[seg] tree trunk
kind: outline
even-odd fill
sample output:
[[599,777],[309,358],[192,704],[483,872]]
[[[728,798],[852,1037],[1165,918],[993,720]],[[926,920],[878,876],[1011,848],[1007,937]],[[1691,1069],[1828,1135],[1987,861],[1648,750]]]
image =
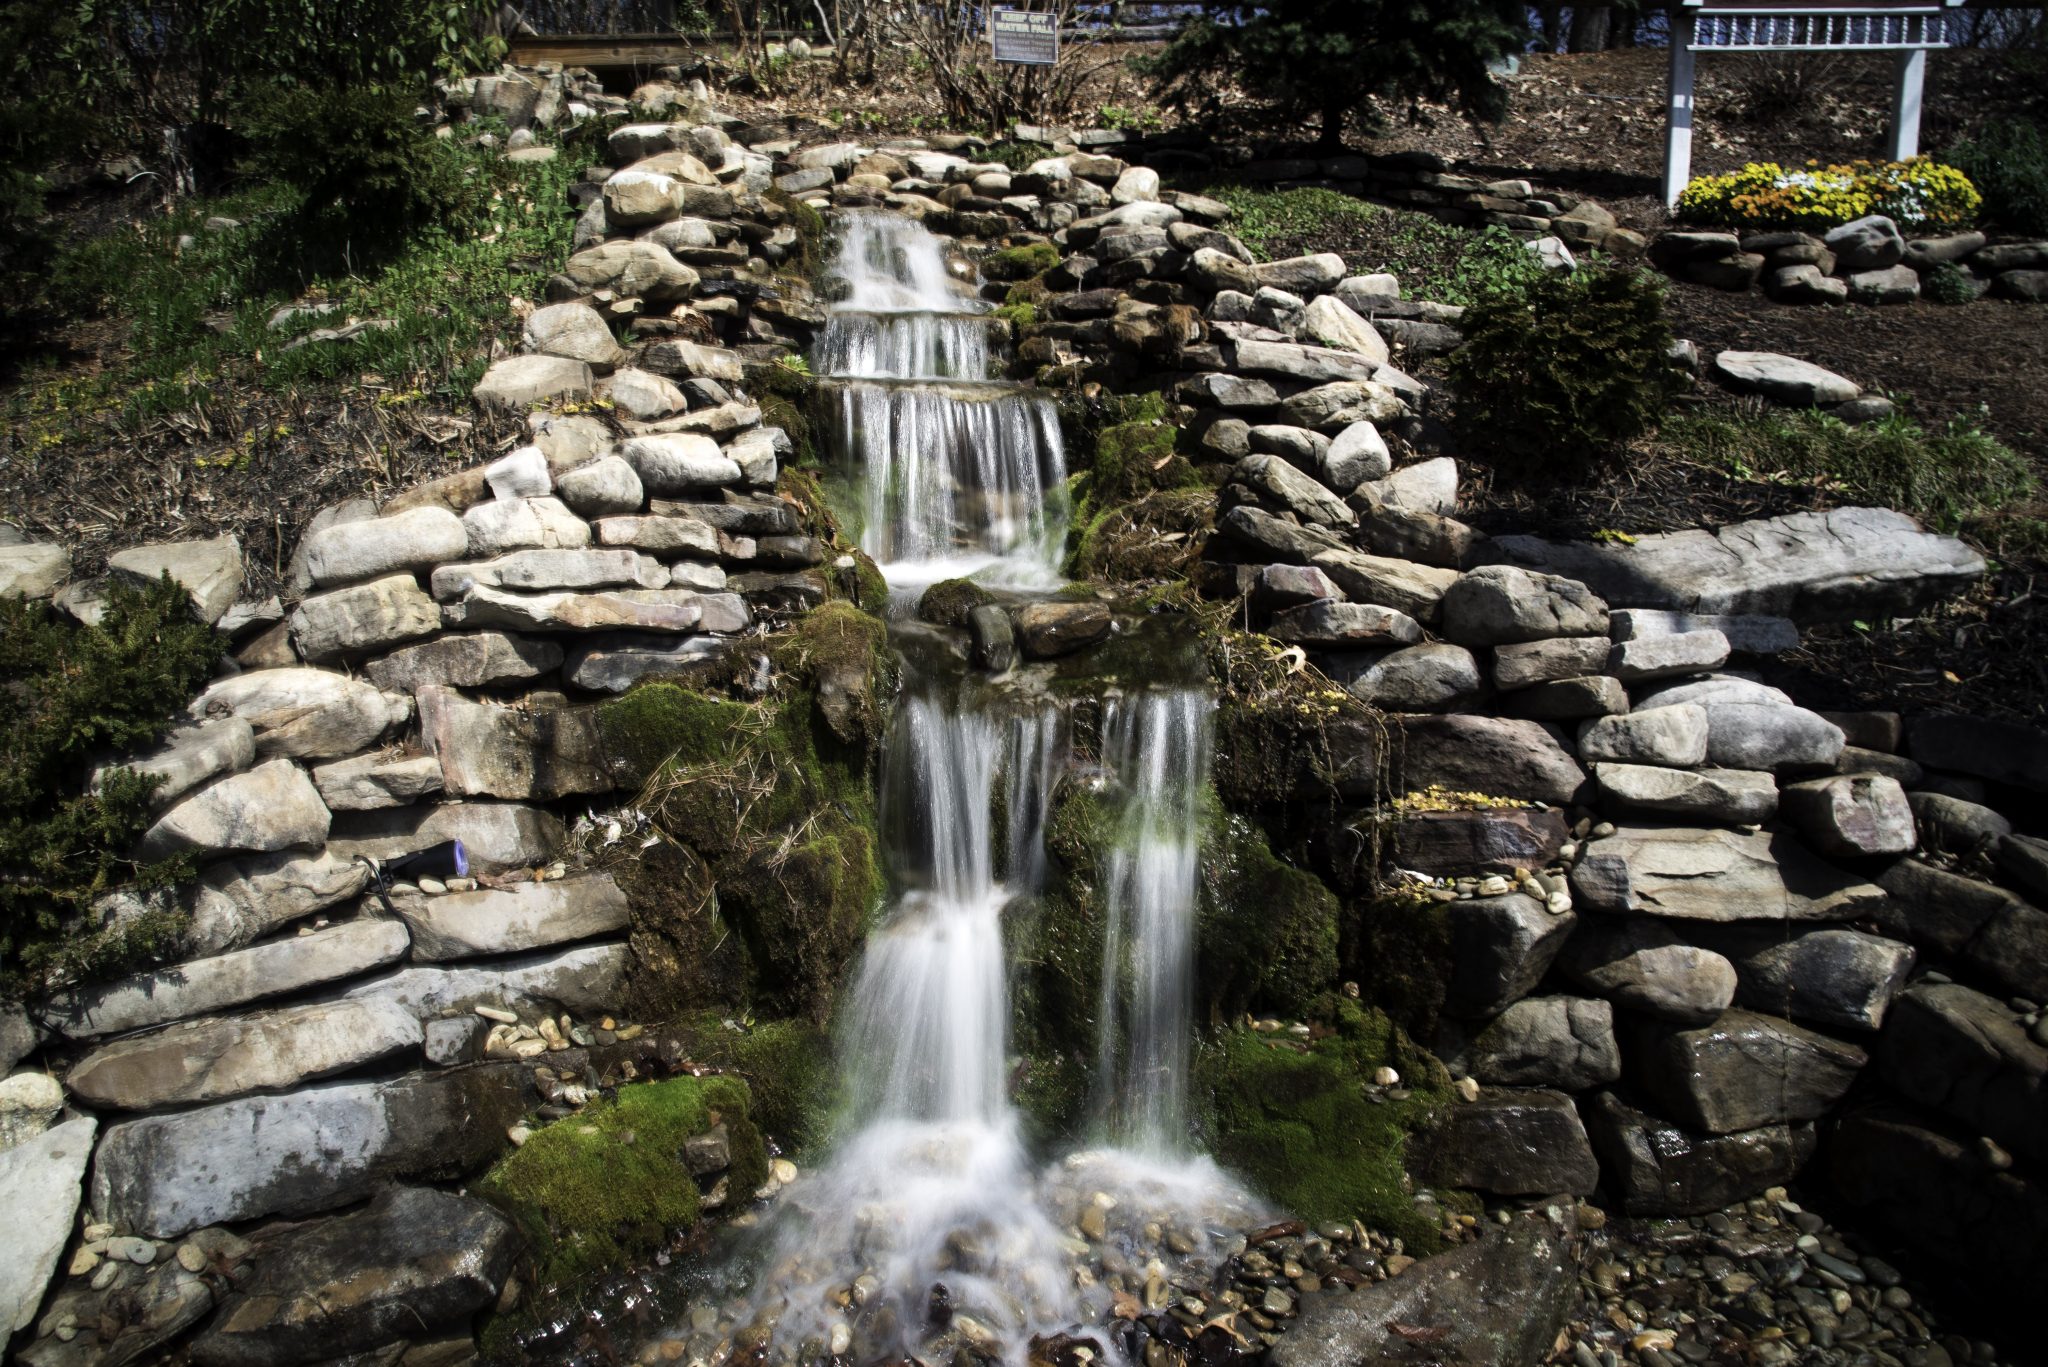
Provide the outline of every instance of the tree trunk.
[[1561,51],[1563,46],[1562,5],[1549,4],[1537,6],[1539,47],[1548,52]]
[[1612,24],[1612,8],[1605,5],[1574,5],[1569,41],[1570,51],[1577,53],[1598,52],[1606,49]]

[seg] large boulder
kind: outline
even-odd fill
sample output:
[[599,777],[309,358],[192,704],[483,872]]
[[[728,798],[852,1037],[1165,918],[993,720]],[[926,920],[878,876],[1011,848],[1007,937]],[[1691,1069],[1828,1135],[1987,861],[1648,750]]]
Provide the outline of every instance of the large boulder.
[[329,759],[351,755],[376,745],[387,733],[411,719],[411,699],[324,669],[292,667],[251,671],[214,682],[189,706],[188,715],[197,720],[236,715],[253,728],[257,755],[266,758]]
[[1558,995],[1525,998],[1468,1034],[1459,1032],[1446,1044],[1445,1062],[1462,1067],[1482,1083],[1503,1086],[1553,1087],[1574,1092],[1614,1082],[1621,1074],[1622,1063],[1609,1002]]
[[1468,1367],[1527,1367],[1546,1358],[1565,1323],[1578,1288],[1577,1260],[1569,1237],[1539,1216],[1516,1219],[1505,1231],[1420,1262],[1399,1276],[1341,1296],[1325,1291],[1302,1297],[1299,1316],[1269,1351],[1271,1367],[1331,1367],[1415,1361],[1417,1344],[1427,1344],[1427,1358]]
[[[1459,576],[1455,570],[1433,567],[1341,547],[1325,548],[1307,542],[1303,558],[1328,575],[1351,600],[1378,604],[1404,613],[1427,626],[1439,619],[1442,595]],[[1302,544],[1304,538],[1290,536],[1275,529],[1291,525],[1272,520],[1260,529],[1273,540],[1285,544]],[[1241,513],[1264,515],[1255,509],[1239,508],[1226,515],[1226,523]],[[1297,528],[1296,533],[1306,533],[1311,529]]]
[[1642,1216],[1678,1216],[1710,1213],[1789,1181],[1799,1173],[1818,1145],[1813,1123],[1768,1125],[1731,1134],[1698,1135],[1626,1104],[1612,1093],[1602,1093],[1586,1107],[1584,1119],[1608,1180],[1627,1214]]
[[72,564],[69,552],[61,546],[48,543],[20,543],[0,546],[0,596],[33,599],[47,598],[69,578]]
[[1588,844],[1571,873],[1571,886],[1580,907],[1609,914],[1640,913],[1687,920],[1718,921],[1843,921],[1872,912],[1886,901],[1883,890],[1822,862],[1787,833],[1680,827],[1623,827],[1610,837]]
[[463,515],[470,559],[479,560],[516,550],[530,548],[581,548],[591,543],[591,526],[576,516],[558,499],[551,497],[522,497],[496,500],[470,508]]
[[1452,902],[1445,909],[1451,949],[1452,972],[1446,987],[1444,1009],[1455,1016],[1483,1018],[1496,1016],[1535,989],[1569,938],[1577,918],[1570,913],[1552,914],[1540,900],[1518,893],[1468,899]]
[[637,297],[653,304],[679,303],[699,280],[698,273],[655,242],[640,240],[606,242],[571,255],[563,269],[568,278],[586,290],[612,289],[621,297]]
[[431,753],[439,759],[445,790],[456,797],[549,798],[609,791],[615,784],[593,708],[514,708],[470,701],[444,686],[426,686],[419,694],[421,732]]
[[204,853],[263,852],[321,845],[328,832],[330,815],[306,772],[288,759],[274,759],[240,774],[228,776],[184,799],[165,812],[144,835],[140,847],[147,858],[158,859],[188,851]]
[[[1498,646],[1493,653],[1493,682],[1503,693],[1546,683],[1600,674],[1605,667],[1611,649],[1607,638],[1594,636],[1559,638]],[[1704,755],[1704,730],[1702,726],[1701,743]],[[1623,756],[1596,756],[1600,758],[1627,758]]]
[[1538,722],[1470,715],[1403,717],[1401,723],[1406,739],[1399,780],[1406,790],[1417,791],[1437,787],[1453,793],[1474,793],[1561,805],[1573,805],[1587,788],[1587,776],[1553,729]]
[[1607,799],[1626,810],[1654,812],[1734,825],[1756,824],[1769,820],[1777,811],[1780,794],[1771,774],[1747,770],[1713,768],[1685,770],[1659,766],[1616,763],[1594,763],[1593,773]]
[[327,851],[339,859],[392,859],[447,840],[461,840],[474,870],[484,874],[547,863],[560,852],[566,839],[561,820],[549,811],[514,802],[470,802],[439,803],[346,814],[334,820]]
[[1906,257],[1907,245],[1897,224],[1888,216],[1873,214],[1848,222],[1830,230],[1823,237],[1824,246],[1835,255],[1838,272],[1845,275],[1858,272],[1881,271],[1900,265]]
[[[523,594],[478,587],[447,608],[445,615],[449,623],[469,628],[491,628],[540,633],[617,631],[687,633],[706,628],[706,597],[688,590],[622,590],[589,593],[559,592]],[[743,606],[734,610],[744,616]]]
[[8,1237],[0,1243],[0,1340],[24,1329],[33,1321],[61,1253],[73,1235],[86,1165],[91,1156],[97,1121],[83,1116],[54,1127],[0,1153],[0,1208],[7,1212]]
[[1706,762],[1708,743],[1708,720],[1706,710],[1692,703],[1638,709],[1627,714],[1602,717],[1583,724],[1578,735],[1578,758],[1599,768],[1602,764],[1657,765],[1688,769]]
[[1556,637],[1607,636],[1608,628],[1607,606],[1580,583],[1557,576],[1535,574],[1506,564],[1476,568],[1462,577],[1443,595],[1443,630],[1450,639],[1469,646],[1492,646],[1543,640]]
[[1296,327],[1296,336],[1323,346],[1354,353],[1377,365],[1386,364],[1390,359],[1390,350],[1386,341],[1371,323],[1362,318],[1335,295],[1327,294],[1316,298],[1309,303]]
[[1845,741],[1841,729],[1812,711],[1794,706],[1733,701],[1706,703],[1708,726],[1708,762],[1726,769],[1766,770],[1775,773],[1811,771],[1832,767],[1840,757]]
[[1724,955],[1684,942],[1665,924],[1644,918],[1623,921],[1605,917],[1588,919],[1564,948],[1558,962],[1565,975],[1584,988],[1626,1008],[1688,1026],[1711,1024],[1732,1004],[1738,987],[1736,969]]
[[444,777],[440,761],[432,755],[409,754],[403,751],[378,751],[321,766],[313,771],[313,780],[330,812],[370,810],[407,804],[443,791]]
[[662,497],[679,495],[741,483],[742,473],[737,463],[710,437],[696,433],[671,433],[629,438],[620,444],[615,453],[632,467],[647,492]]
[[1392,858],[1403,868],[1440,876],[1499,873],[1546,867],[1555,860],[1569,833],[1565,814],[1557,809],[1510,808],[1404,812],[1397,828]]
[[1109,608],[1101,603],[1040,602],[1027,605],[1014,615],[1019,644],[1026,658],[1045,659],[1068,655],[1108,636],[1113,623]]
[[1357,515],[1335,494],[1279,456],[1253,453],[1241,459],[1232,471],[1232,479],[1252,489],[1282,512],[1289,513],[1307,523],[1332,527],[1348,527],[1357,521]]
[[192,1359],[206,1367],[267,1367],[349,1356],[453,1328],[466,1338],[471,1317],[495,1304],[521,1245],[514,1227],[503,1215],[479,1201],[429,1189],[404,1187],[381,1192],[364,1210],[329,1221],[295,1227],[261,1247],[250,1276],[236,1284],[215,1321],[192,1346]]
[[176,966],[61,994],[48,1005],[49,1024],[68,1038],[83,1039],[138,1030],[361,975],[402,958],[410,942],[403,924],[386,920],[361,920],[208,958],[190,959]]
[[1737,1009],[1726,1012],[1711,1026],[1688,1028],[1665,1022],[1644,1022],[1627,1042],[1628,1074],[1676,1120],[1714,1134],[1731,1134],[1764,1126],[1809,1121],[1824,1116],[1843,1097],[1869,1059],[1863,1049],[1782,1020]]
[[1853,382],[1809,362],[1774,353],[1732,350],[1720,352],[1713,363],[1717,377],[1732,388],[1761,395],[1777,404],[1803,408],[1835,405],[1855,399],[1862,390]]
[[198,1020],[104,1046],[76,1065],[66,1077],[67,1087],[91,1105],[113,1110],[144,1111],[223,1100],[252,1092],[284,1089],[420,1049],[420,1023],[408,1012],[388,1001],[327,1002],[231,1018]]
[[106,1130],[94,1161],[91,1192],[94,1212],[123,1227],[157,1238],[173,1238],[203,1226],[280,1215],[305,1215],[362,1200],[389,1178],[462,1174],[502,1149],[505,1132],[531,1105],[531,1074],[524,1064],[500,1064],[415,1075],[390,1082],[331,1083],[277,1095],[240,1098],[195,1109],[125,1121]]
[[1842,858],[1903,854],[1916,847],[1917,833],[1913,810],[1896,778],[1868,774],[1834,776],[1787,785],[1779,798],[1783,814],[1821,854]]
[[540,883],[523,883],[504,890],[488,889],[431,896],[414,892],[393,897],[394,904],[412,932],[414,959],[438,961],[533,950],[625,931],[631,915],[626,897],[609,874],[594,874]]
[[1433,1183],[1506,1195],[1591,1194],[1599,1181],[1599,1169],[1584,1128],[1570,1096],[1551,1090],[1487,1089],[1474,1101],[1445,1108],[1425,1140],[1411,1140],[1411,1153],[1421,1176]]
[[1464,647],[1438,642],[1350,657],[1342,668],[1336,660],[1324,662],[1325,673],[1344,685],[1353,696],[1384,710],[1408,712],[1445,711],[1470,702],[1484,694],[1485,684],[1476,658]]
[[1614,607],[1669,609],[1698,614],[1769,614],[1804,622],[1847,621],[1905,615],[1963,590],[1986,571],[1983,558],[1958,539],[1925,531],[1908,515],[1887,509],[1839,508],[1726,526],[1716,531],[1696,530],[1644,536],[1624,547],[1594,542],[1550,542],[1528,534],[1496,537],[1485,546],[1487,556],[1575,579]]
[[[1377,646],[1414,645],[1422,640],[1422,629],[1411,617],[1390,608],[1330,599],[1323,599],[1281,611],[1270,622],[1267,634],[1280,641],[1321,648],[1363,649]],[[1468,655],[1466,663],[1477,686],[1477,672]]]

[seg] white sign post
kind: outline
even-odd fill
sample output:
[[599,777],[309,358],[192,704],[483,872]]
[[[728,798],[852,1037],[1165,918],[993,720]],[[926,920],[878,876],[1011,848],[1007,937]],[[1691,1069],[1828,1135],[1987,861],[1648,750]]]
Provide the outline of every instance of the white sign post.
[[1964,5],[1965,0],[1924,0],[1920,3],[1900,3],[1896,0],[1835,0],[1831,3],[1793,3],[1788,0],[1676,0],[1671,12],[1666,168],[1663,188],[1667,205],[1674,205],[1690,180],[1696,55],[1701,52],[1779,53],[1828,51],[1891,52],[1899,55],[1893,115],[1886,147],[1887,159],[1903,161],[1917,155],[1927,52],[1947,47],[1946,12]]
[[1057,13],[1008,9],[990,9],[990,33],[994,60],[999,63],[1026,65],[1057,65],[1060,39]]

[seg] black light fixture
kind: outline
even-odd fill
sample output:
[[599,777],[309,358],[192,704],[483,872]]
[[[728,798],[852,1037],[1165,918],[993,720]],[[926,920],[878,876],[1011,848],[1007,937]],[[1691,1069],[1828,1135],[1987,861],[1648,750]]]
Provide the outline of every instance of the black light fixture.
[[371,888],[387,913],[397,914],[388,896],[393,883],[418,881],[424,878],[445,879],[468,876],[468,862],[462,842],[458,839],[447,841],[386,861],[359,856],[371,869]]

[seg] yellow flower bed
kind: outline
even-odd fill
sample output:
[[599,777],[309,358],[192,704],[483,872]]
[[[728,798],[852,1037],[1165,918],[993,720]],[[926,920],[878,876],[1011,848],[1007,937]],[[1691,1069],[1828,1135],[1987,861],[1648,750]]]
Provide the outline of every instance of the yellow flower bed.
[[1975,221],[1982,197],[1963,171],[1923,157],[1904,162],[1860,162],[1825,166],[1810,161],[1804,168],[1788,168],[1775,163],[1751,164],[1732,174],[1694,179],[1680,196],[1677,212],[1686,221],[1743,229],[1784,228],[1826,230],[1875,213],[1892,218],[1902,229],[1960,229]]

